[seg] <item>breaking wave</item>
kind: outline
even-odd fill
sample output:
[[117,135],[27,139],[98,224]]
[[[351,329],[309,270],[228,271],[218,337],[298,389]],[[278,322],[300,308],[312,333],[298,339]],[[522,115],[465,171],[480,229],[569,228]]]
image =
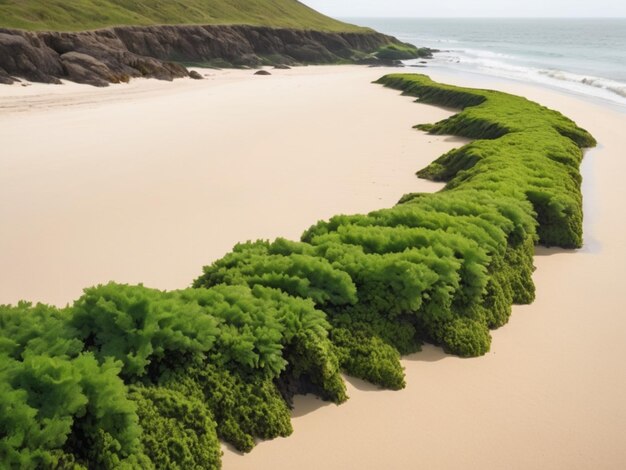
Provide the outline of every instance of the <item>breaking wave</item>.
[[520,64],[520,58],[507,54],[482,50],[470,49],[445,50],[436,55],[430,66],[452,66],[456,69],[463,69],[495,76],[539,83],[615,102],[621,105],[626,105],[626,83],[611,79],[591,75],[581,74],[538,66],[536,67]]

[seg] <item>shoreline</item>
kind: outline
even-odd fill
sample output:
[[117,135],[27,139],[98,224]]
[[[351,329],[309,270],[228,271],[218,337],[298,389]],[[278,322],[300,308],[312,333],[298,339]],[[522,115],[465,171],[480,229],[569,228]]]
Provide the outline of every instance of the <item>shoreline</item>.
[[[512,79],[584,94],[613,102],[626,108],[626,72],[623,51],[624,37],[622,33],[625,25],[623,18],[562,18],[408,18],[404,19],[382,18],[343,18],[395,35],[404,41],[440,50],[429,66],[455,72],[463,72],[494,76],[503,80]],[[482,35],[472,34],[472,31],[482,31]]]
[[590,104],[602,107],[621,114],[626,114],[626,102],[622,103],[603,97],[559,86],[548,82],[544,83],[519,78],[500,76],[493,74],[484,73],[479,71],[463,70],[455,70],[454,67],[439,64],[435,66],[430,66],[425,69],[418,67],[406,66],[406,69],[412,69],[417,70],[413,73],[422,73],[435,76],[440,73],[442,76],[461,77],[472,83],[479,83],[490,82],[506,84],[514,86],[527,86],[545,90],[555,94],[584,101]]

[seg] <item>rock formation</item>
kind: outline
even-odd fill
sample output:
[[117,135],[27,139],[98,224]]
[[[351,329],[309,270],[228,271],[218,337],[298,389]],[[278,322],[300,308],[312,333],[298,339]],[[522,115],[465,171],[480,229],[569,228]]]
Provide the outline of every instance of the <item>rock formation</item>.
[[373,31],[338,33],[238,25],[210,25],[206,26],[166,26],[120,27],[81,32],[31,32],[0,28],[0,83],[11,83],[21,78],[34,82],[59,83],[61,79],[98,86],[127,81],[133,77],[145,77],[167,80],[190,75],[185,65],[224,67],[257,67],[263,65],[277,65],[346,63],[377,59],[370,55],[383,46],[401,43],[396,39]]

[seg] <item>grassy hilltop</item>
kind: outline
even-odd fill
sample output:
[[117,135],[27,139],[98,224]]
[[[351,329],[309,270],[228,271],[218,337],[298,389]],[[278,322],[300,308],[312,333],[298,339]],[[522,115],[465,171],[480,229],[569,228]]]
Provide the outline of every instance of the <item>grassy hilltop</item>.
[[78,31],[125,25],[190,24],[241,24],[338,32],[363,31],[367,29],[338,21],[321,14],[296,0],[144,0],[77,0],[73,1],[61,0],[0,0],[0,27],[23,29],[34,31]]

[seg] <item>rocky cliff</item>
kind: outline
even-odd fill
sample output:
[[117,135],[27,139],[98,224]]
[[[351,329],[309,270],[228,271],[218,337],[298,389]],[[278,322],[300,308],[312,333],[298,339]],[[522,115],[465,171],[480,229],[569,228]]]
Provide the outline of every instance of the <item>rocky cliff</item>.
[[373,59],[366,57],[382,47],[400,43],[394,38],[372,31],[339,33],[236,25],[209,25],[205,26],[165,26],[119,27],[83,32],[30,32],[0,28],[0,83],[12,83],[21,78],[36,82],[57,83],[62,79],[99,86],[128,81],[131,77],[145,77],[169,80],[190,75],[185,65],[228,66],[255,66],[275,64],[316,64],[356,62]]

